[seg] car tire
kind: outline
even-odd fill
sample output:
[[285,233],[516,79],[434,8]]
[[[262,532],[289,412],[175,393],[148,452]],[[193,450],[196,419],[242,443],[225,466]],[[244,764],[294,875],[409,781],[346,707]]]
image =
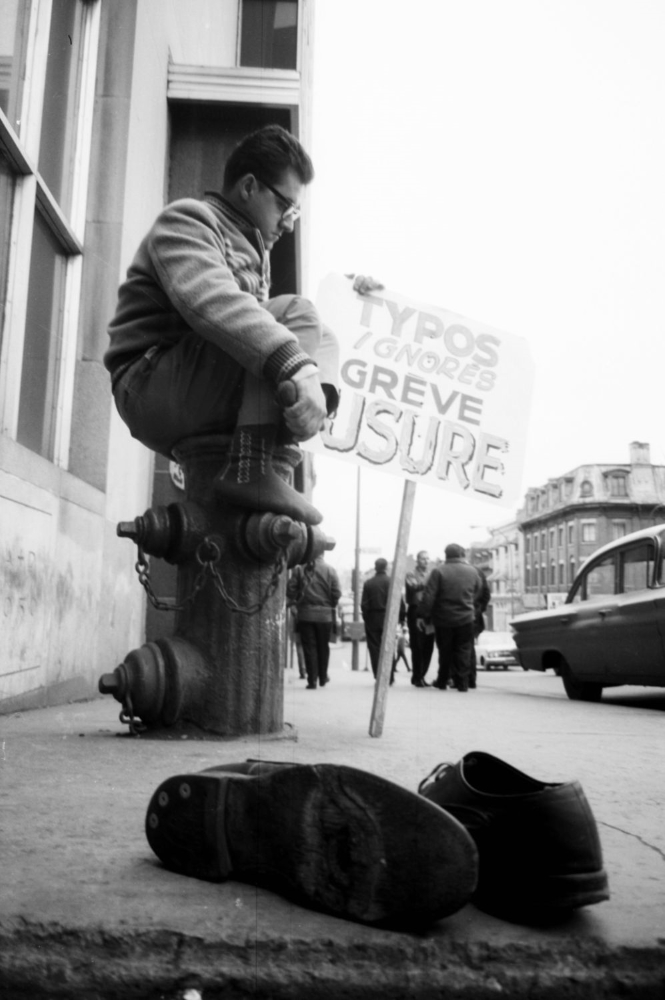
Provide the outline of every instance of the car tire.
[[585,682],[574,678],[567,663],[562,660],[560,671],[565,691],[570,700],[579,700],[589,702],[598,702],[601,700],[603,688],[601,684],[596,682]]

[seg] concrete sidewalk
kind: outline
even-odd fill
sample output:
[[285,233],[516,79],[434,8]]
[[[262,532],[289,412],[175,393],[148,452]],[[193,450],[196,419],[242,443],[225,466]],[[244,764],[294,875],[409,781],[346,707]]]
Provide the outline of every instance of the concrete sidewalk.
[[[647,704],[616,694],[596,705],[568,702],[556,677],[515,672],[480,674],[478,690],[467,695],[411,687],[403,667],[390,691],[384,733],[378,740],[367,736],[373,693],[371,673],[350,671],[351,649],[346,644],[333,647],[331,682],[324,690],[308,691],[293,669],[286,670],[285,717],[290,724],[285,737],[224,741],[132,739],[118,720],[119,705],[110,698],[0,717],[0,817],[2,852],[0,883],[0,988],[2,998],[173,998],[186,996],[286,998],[528,998],[665,997],[665,838],[662,821],[663,693]],[[455,761],[471,750],[487,750],[544,781],[581,780],[598,821],[612,893],[611,901],[577,912],[556,926],[527,927],[492,918],[470,905],[420,935],[377,930],[305,910],[272,893],[236,882],[212,884],[177,876],[162,868],[148,847],[143,830],[146,805],[155,786],[172,774],[248,757],[346,764],[374,772],[413,790],[437,762]]]

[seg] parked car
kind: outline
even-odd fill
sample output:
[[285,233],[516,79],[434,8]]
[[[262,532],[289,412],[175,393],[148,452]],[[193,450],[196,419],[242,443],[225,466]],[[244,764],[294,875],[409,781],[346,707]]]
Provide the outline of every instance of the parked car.
[[478,667],[487,670],[498,668],[506,670],[511,666],[520,666],[514,639],[512,632],[504,632],[482,631],[476,641],[476,660]]
[[561,677],[568,697],[574,700],[599,701],[604,688],[626,684],[665,686],[665,523],[629,534],[598,549],[578,571],[564,604],[553,609],[520,615],[512,621],[520,660],[525,669],[536,670],[554,669]]

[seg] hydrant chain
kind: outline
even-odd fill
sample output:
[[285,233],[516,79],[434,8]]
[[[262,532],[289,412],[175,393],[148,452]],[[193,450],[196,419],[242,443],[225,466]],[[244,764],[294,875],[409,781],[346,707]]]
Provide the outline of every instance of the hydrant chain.
[[246,615],[252,615],[259,612],[274,593],[279,584],[279,580],[285,566],[284,557],[280,554],[275,564],[271,578],[261,599],[254,604],[246,607],[239,605],[227,590],[220,574],[214,564],[209,567],[217,590],[227,607],[233,612]]
[[119,719],[122,724],[128,724],[132,736],[139,736],[141,732],[145,731],[147,727],[138,721],[133,712],[133,708],[131,695],[128,691],[124,697],[122,710],[119,715]]
[[232,612],[248,615],[252,615],[259,612],[277,589],[281,575],[285,567],[284,555],[280,553],[274,566],[271,578],[261,599],[254,604],[246,607],[241,606],[229,593],[216,565],[221,559],[221,548],[211,537],[206,536],[196,550],[196,558],[201,568],[194,581],[191,591],[180,604],[165,601],[155,596],[150,577],[150,566],[142,547],[138,544],[138,557],[135,566],[139,580],[155,610],[178,612],[185,609],[195,598],[206,582],[208,575],[212,577],[215,586],[225,604]]

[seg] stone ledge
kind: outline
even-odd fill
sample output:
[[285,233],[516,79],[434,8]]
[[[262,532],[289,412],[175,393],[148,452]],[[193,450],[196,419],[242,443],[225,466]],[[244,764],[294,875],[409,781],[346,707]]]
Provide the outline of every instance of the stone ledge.
[[182,997],[186,989],[197,989],[206,1000],[253,997],[268,1000],[402,1000],[407,997],[425,1000],[484,1000],[503,996],[512,1000],[626,1000],[661,1000],[665,983],[665,949],[615,948],[599,942],[564,938],[551,945],[494,945],[451,940],[443,945],[396,933],[381,943],[339,946],[328,940],[293,940],[286,936],[269,940],[215,940],[163,930],[137,933],[80,932],[57,926],[26,924],[0,934],[0,960],[5,1000],[28,996],[36,1000],[97,1000]]

